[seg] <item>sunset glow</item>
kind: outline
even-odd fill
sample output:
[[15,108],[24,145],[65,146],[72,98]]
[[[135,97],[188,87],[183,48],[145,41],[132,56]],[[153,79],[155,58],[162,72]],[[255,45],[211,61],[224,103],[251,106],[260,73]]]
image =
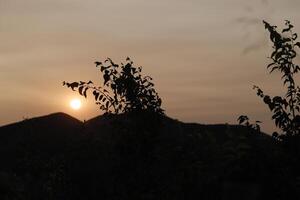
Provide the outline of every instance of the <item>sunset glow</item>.
[[[169,116],[188,122],[212,124],[225,122],[235,124],[238,116],[243,113],[263,122],[262,129],[267,132],[274,132],[276,129],[268,111],[251,89],[254,83],[275,95],[281,94],[282,86],[276,74],[270,77],[265,68],[269,61],[270,43],[268,34],[263,25],[262,19],[282,28],[286,18],[294,24],[295,32],[300,33],[300,0],[262,0],[246,1],[232,0],[222,1],[212,0],[140,1],[136,0],[108,1],[91,0],[87,1],[53,0],[40,1],[36,0],[18,1],[2,0],[0,4],[1,44],[0,77],[0,114],[0,126],[18,121],[24,116],[32,117],[62,111],[82,117],[83,112],[69,112],[78,110],[70,108],[71,99],[80,98],[72,95],[76,94],[62,86],[62,81],[95,81],[98,85],[103,82],[100,71],[95,68],[94,62],[110,57],[117,63],[124,62],[128,55],[137,65],[144,67],[145,73],[153,77],[156,88],[163,101],[163,108],[167,111]],[[82,99],[80,110],[84,108],[85,118],[89,119],[102,114],[92,98],[86,101]]]
[[81,101],[78,99],[74,99],[72,100],[71,100],[70,104],[71,108],[75,110],[79,110],[81,107]]

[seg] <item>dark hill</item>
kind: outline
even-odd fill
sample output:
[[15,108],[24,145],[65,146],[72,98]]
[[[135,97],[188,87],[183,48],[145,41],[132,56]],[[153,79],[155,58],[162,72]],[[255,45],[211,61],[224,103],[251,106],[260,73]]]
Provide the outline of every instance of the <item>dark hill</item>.
[[46,131],[57,128],[61,129],[62,132],[66,129],[73,129],[82,124],[82,122],[73,117],[69,115],[64,113],[58,112],[59,113],[54,113],[49,115],[27,119],[23,120],[23,121],[7,125],[0,127],[1,132],[0,137],[4,135],[3,133],[6,132],[12,132],[14,133],[22,131],[23,132],[27,130],[33,129],[42,129]]
[[20,122],[15,123],[0,127],[0,154],[4,161],[0,168],[9,168],[13,165],[17,165],[17,162],[24,158],[25,153],[31,154],[36,153],[42,156],[50,156],[59,154],[65,150],[68,144],[77,139],[80,132],[82,126],[82,122],[64,113],[56,113],[45,116],[32,118],[33,119],[27,119]]
[[[258,133],[243,126],[231,125],[204,125],[192,123],[184,123],[165,116],[158,116],[147,113],[114,115],[104,115],[89,120],[84,123],[64,113],[57,113],[49,115],[30,119],[6,126],[0,127],[0,155],[2,160],[0,168],[0,199],[131,199],[199,199],[264,199],[277,195],[272,191],[281,184],[279,180],[290,179],[289,169],[285,169],[290,160],[271,137],[262,133]],[[288,171],[283,176],[280,172],[283,168]],[[278,193],[283,192],[277,188]]]
[[20,122],[15,123],[0,127],[0,142],[3,143],[22,140],[26,137],[30,137],[39,138],[43,140],[48,140],[49,138],[56,139],[60,140],[60,139],[72,136],[77,133],[77,134],[82,126],[82,122],[64,113],[55,113],[48,115],[24,120]]

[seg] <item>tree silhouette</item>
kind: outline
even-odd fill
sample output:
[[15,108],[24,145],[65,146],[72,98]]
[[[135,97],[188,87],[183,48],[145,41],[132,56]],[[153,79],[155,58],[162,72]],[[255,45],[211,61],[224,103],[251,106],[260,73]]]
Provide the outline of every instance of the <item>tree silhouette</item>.
[[[300,48],[300,42],[297,42],[298,34],[293,32],[293,26],[287,19],[285,22],[285,27],[280,33],[277,29],[277,26],[272,26],[267,21],[263,21],[265,28],[270,34],[270,39],[273,44],[273,50],[270,56],[271,63],[267,67],[270,71],[270,73],[277,72],[281,73],[282,75],[281,79],[286,90],[285,94],[282,96],[278,96],[272,97],[268,95],[264,94],[263,90],[256,86],[252,88],[256,90],[258,96],[263,99],[263,102],[268,105],[269,109],[273,113],[272,118],[274,120],[276,127],[280,128],[282,132],[281,134],[274,132],[273,137],[281,141],[292,137],[293,136],[299,136],[300,130],[300,88],[297,84],[295,79],[295,75],[299,72],[300,68],[294,61],[297,55],[296,48]],[[242,122],[246,121],[244,115],[239,118],[240,124],[242,118]]]
[[126,58],[126,64],[121,63],[121,65],[115,64],[109,57],[103,62],[95,61],[96,67],[100,69],[104,81],[102,86],[95,86],[92,81],[85,82],[83,81],[69,83],[64,81],[63,84],[74,91],[78,90],[79,94],[87,98],[87,91],[91,90],[96,102],[96,104],[100,106],[100,109],[108,113],[115,113],[115,114],[139,111],[147,111],[162,114],[165,112],[161,107],[161,100],[154,88],[154,85],[150,76],[143,76],[141,73],[143,67],[135,67],[130,58]]

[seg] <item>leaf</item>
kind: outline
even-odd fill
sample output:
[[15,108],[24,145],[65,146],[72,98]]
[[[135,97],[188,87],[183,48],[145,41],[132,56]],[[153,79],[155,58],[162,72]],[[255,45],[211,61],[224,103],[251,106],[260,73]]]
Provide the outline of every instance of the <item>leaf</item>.
[[100,65],[102,65],[102,62],[95,61],[94,63],[96,64],[96,68],[97,67]]
[[270,96],[266,95],[263,100],[266,104],[270,104],[271,103],[271,99]]
[[282,30],[282,33],[290,31],[294,26],[289,23],[285,25],[289,25],[289,27]]
[[295,32],[292,36],[292,39],[295,40],[298,38],[297,32],[296,34]]
[[109,81],[110,77],[108,73],[109,72],[105,73],[103,77],[104,79],[104,85]]
[[74,82],[72,83],[66,83],[67,87],[71,87],[71,88],[74,92],[76,87],[77,88],[79,85],[79,83],[78,82]]
[[97,101],[99,96],[99,91],[98,93],[95,89],[93,92],[94,98],[95,96],[95,101]]
[[83,93],[84,97],[87,98],[87,92],[89,88],[86,88]]
[[274,62],[269,64],[268,63],[267,69],[273,65],[277,64]]
[[275,70],[280,68],[276,67],[278,66],[274,67],[271,69],[270,73],[271,73]]
[[284,38],[286,37],[282,38],[282,40],[284,43],[289,42],[292,40],[289,38]]
[[298,46],[300,49],[300,42],[298,42],[294,44],[294,46]]
[[269,103],[271,104],[268,104],[270,110],[272,111],[274,108],[275,107],[273,103]]
[[276,102],[281,103],[282,102],[282,98],[280,96],[277,96],[273,97],[273,102]]
[[264,26],[265,24],[265,29],[271,29],[271,25],[267,22],[263,20]]
[[249,120],[249,118],[247,116],[243,115],[242,115],[238,117],[238,121],[240,125],[241,124],[244,122]]
[[82,94],[84,87],[85,86],[80,86],[78,90],[80,95],[83,95],[83,92]]

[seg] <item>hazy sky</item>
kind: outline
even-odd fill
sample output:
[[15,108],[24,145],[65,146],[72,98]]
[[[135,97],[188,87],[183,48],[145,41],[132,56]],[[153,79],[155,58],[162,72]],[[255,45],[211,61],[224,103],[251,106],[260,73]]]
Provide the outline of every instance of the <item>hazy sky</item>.
[[205,123],[236,123],[236,118],[242,114],[247,114],[254,120],[261,120],[265,131],[272,131],[271,114],[252,89],[252,84],[257,84],[271,95],[282,94],[282,87],[278,74],[269,75],[265,68],[269,61],[267,57],[271,50],[267,34],[260,20],[265,19],[273,24],[282,25],[285,19],[291,20],[300,34],[300,0],[251,0],[99,0],[0,0],[0,125],[36,116],[62,111],[81,119],[88,119],[101,113],[92,100],[81,98],[84,104],[81,110],[73,111],[69,108],[69,101],[79,95],[62,86],[62,81],[91,80],[97,83],[102,83],[101,77],[93,63],[96,60],[103,60],[109,56],[116,62],[123,62],[128,55],[138,65],[143,66],[143,72],[153,77],[158,91],[163,100],[163,107],[169,116],[183,121]]

